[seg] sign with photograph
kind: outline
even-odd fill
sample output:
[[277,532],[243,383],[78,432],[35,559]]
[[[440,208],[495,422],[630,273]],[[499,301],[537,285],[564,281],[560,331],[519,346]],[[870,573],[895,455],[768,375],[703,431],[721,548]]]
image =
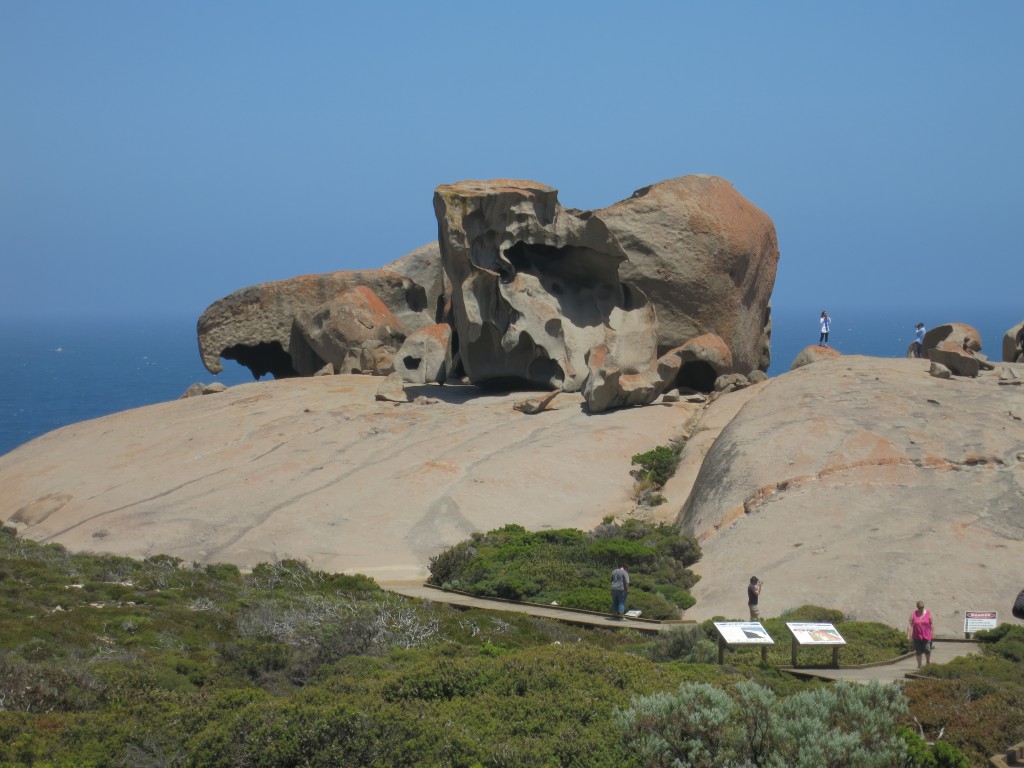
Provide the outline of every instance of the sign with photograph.
[[795,641],[801,645],[843,645],[847,643],[831,623],[793,623],[787,623],[787,627],[792,634]]
[[731,645],[772,645],[774,642],[760,622],[714,622],[714,626],[726,644]]
[[995,611],[966,611],[965,615],[964,632],[969,634],[985,630],[990,630],[995,629],[998,625],[998,613]]

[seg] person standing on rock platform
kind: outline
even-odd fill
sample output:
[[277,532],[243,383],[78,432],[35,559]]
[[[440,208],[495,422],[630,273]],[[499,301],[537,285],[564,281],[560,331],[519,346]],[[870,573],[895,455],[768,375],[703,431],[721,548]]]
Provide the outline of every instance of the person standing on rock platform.
[[820,329],[819,346],[823,346],[828,347],[831,319],[828,315],[827,311],[822,311],[820,319]]
[[615,617],[620,619],[624,617],[626,606],[626,602],[630,581],[627,569],[621,565],[612,571],[611,578],[612,612]]
[[932,617],[930,613],[925,607],[923,601],[917,601],[916,609],[911,615],[908,625],[907,638],[913,645],[918,669],[922,667],[922,655],[924,655],[926,664],[930,664],[930,658],[932,649],[933,631]]
[[751,621],[759,620],[759,597],[763,583],[755,576],[751,576],[747,589],[748,601],[748,605]]
[[925,332],[925,328],[923,323],[918,323],[915,328],[915,340],[913,343],[913,353],[915,358],[921,358],[921,354]]

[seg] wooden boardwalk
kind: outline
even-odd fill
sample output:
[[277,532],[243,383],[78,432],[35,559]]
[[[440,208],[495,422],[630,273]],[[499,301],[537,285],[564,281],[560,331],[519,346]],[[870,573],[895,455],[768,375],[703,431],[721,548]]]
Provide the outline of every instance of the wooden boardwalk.
[[[607,614],[567,609],[560,607],[510,601],[480,598],[460,593],[445,591],[420,584],[382,584],[384,589],[410,597],[469,608],[522,613],[539,616],[577,625],[611,629],[628,628],[647,633],[658,633],[684,625],[695,625],[694,621],[666,622],[627,619],[617,620]],[[915,655],[910,654],[891,661],[867,667],[830,669],[826,668],[803,668],[787,671],[796,676],[867,683],[871,681],[892,682],[919,675],[927,677],[927,666],[917,669]],[[933,644],[932,664],[945,664],[957,657],[980,652],[980,646],[974,642],[951,639],[939,639]]]

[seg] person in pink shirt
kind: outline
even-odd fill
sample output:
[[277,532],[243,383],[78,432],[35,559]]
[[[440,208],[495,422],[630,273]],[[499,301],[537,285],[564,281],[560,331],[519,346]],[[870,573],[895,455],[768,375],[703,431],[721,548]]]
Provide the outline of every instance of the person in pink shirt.
[[918,670],[922,665],[922,654],[925,658],[925,663],[930,664],[930,659],[932,647],[933,633],[932,617],[930,611],[926,610],[923,601],[918,601],[915,610],[911,615],[908,625],[907,638],[912,644],[915,652]]

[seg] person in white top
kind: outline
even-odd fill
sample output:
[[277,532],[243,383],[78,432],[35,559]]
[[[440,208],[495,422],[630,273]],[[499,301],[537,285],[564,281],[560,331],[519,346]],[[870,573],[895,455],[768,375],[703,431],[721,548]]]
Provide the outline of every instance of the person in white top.
[[820,329],[819,346],[823,346],[828,347],[831,319],[826,311],[822,311],[820,319]]

